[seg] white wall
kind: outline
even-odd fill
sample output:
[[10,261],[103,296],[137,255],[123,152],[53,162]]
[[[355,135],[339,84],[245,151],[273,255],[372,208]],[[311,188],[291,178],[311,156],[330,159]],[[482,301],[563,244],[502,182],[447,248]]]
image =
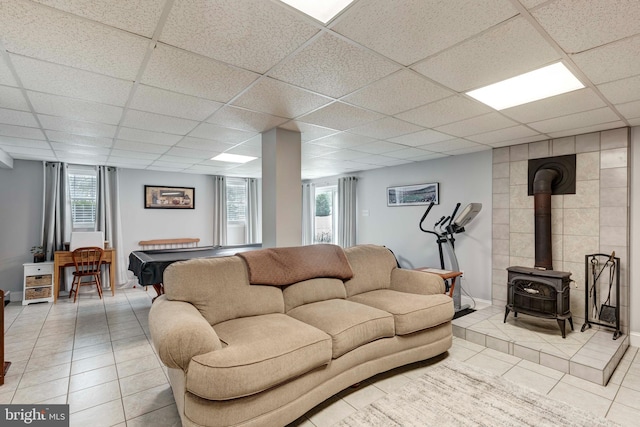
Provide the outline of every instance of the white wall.
[[[128,256],[131,251],[139,249],[138,242],[144,240],[170,238],[196,237],[201,239],[199,245],[206,246],[213,244],[213,179],[207,175],[190,174],[128,169],[120,169],[119,174],[123,240],[121,259],[128,264]],[[175,186],[195,187],[195,210],[150,209],[144,209],[144,185]]]
[[358,173],[358,229],[357,240],[359,244],[369,243],[385,245],[391,249],[405,268],[415,268],[425,266],[439,267],[439,260],[435,236],[419,231],[418,224],[427,206],[386,207],[386,189],[390,186],[438,182],[440,186],[440,204],[434,207],[425,222],[429,229],[442,216],[450,215],[458,201],[463,209],[470,202],[480,202],[483,206],[482,212],[466,228],[467,232],[456,235],[456,252],[460,267],[464,271],[463,288],[474,297],[484,300],[491,300],[492,172],[492,150],[481,152]]
[[0,168],[0,289],[11,292],[10,299],[14,301],[22,299],[23,277],[23,263],[32,262],[33,258],[30,252],[31,246],[41,245],[42,185],[43,179],[42,162],[36,161],[14,160],[12,169]]

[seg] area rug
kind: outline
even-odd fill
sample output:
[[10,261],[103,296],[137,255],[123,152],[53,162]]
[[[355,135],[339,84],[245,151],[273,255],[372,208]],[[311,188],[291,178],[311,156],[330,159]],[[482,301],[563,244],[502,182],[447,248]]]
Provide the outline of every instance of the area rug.
[[464,363],[456,361],[444,361],[410,383],[367,406],[338,423],[339,427],[381,427],[400,426],[404,427],[445,426],[486,426],[490,427],[511,426],[573,426],[577,427],[592,426],[616,426],[617,424],[565,404]]

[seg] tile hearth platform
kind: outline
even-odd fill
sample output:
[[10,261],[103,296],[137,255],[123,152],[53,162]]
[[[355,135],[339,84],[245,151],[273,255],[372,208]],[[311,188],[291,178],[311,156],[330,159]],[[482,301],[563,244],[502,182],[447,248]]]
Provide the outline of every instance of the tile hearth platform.
[[573,323],[575,330],[571,331],[567,322],[566,339],[562,338],[555,319],[545,319],[519,314],[516,319],[511,312],[503,324],[505,308],[500,306],[489,306],[453,320],[453,333],[456,337],[560,371],[600,385],[606,385],[629,345],[628,335],[621,335],[617,340],[613,340],[613,330],[595,325],[581,333],[582,324]]

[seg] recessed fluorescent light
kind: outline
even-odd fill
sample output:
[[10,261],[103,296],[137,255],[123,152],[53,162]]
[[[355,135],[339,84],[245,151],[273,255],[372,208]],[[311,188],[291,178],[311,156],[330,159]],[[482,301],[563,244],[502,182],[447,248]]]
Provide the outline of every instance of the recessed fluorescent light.
[[226,153],[222,153],[210,159],[213,160],[226,162],[237,163],[246,163],[253,160],[257,159],[257,157],[248,156],[235,154]]
[[560,62],[469,92],[468,95],[495,109],[500,110],[580,89],[586,87]]
[[281,0],[281,1],[306,14],[326,24],[329,21],[350,4],[354,0],[322,0],[318,1],[314,0]]

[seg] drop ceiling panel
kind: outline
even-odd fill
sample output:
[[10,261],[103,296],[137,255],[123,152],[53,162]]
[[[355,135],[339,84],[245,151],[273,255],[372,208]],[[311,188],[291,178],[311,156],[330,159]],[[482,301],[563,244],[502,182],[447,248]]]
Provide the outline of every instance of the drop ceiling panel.
[[3,146],[3,150],[8,153],[17,158],[25,158],[20,155],[27,155],[36,156],[44,156],[48,159],[51,158],[55,158],[53,151],[49,148],[34,148],[22,146],[13,146],[7,145]]
[[289,120],[288,119],[267,114],[229,106],[221,108],[206,122],[243,130],[257,132],[263,132],[276,127],[281,124]]
[[339,102],[336,102],[301,117],[298,120],[308,123],[335,129],[344,130],[383,118],[381,114],[366,110]]
[[636,34],[640,31],[640,9],[636,0],[559,0],[550,2],[531,12],[534,17],[560,46],[568,53],[575,53],[584,51]]
[[338,148],[330,147],[309,143],[304,143],[301,147],[301,154],[303,159],[325,155],[338,150]]
[[13,87],[4,86],[0,86],[0,108],[6,108],[10,109],[26,111],[30,111],[29,107],[21,90],[17,88]]
[[162,154],[166,152],[170,147],[158,144],[153,144],[135,141],[130,141],[121,139],[117,139],[113,145],[114,150],[122,150],[139,152],[155,154]]
[[120,139],[150,143],[164,145],[175,145],[182,137],[181,135],[177,135],[131,128],[121,127],[118,133],[118,138]]
[[151,160],[155,160],[160,157],[161,153],[145,152],[115,149],[115,147],[110,153],[112,157],[125,157],[129,158]]
[[376,140],[373,138],[346,132],[342,132],[337,134],[336,134],[309,142],[309,143],[339,149],[353,148]]
[[540,132],[550,134],[556,132],[572,129],[576,129],[598,124],[612,122],[618,120],[617,115],[608,107],[607,107],[550,119],[529,124],[530,127]]
[[128,110],[121,125],[133,128],[148,130],[181,135],[185,135],[195,128],[198,122],[181,118],[161,115],[137,110]]
[[500,81],[541,67],[559,59],[559,55],[537,31],[523,18],[517,18],[510,21],[425,60],[413,66],[412,68],[432,79],[459,92],[467,91]]
[[33,139],[45,139],[44,135],[40,129],[4,124],[0,124],[0,135],[5,136],[22,138]]
[[327,159],[344,160],[354,160],[363,157],[363,153],[356,151],[347,149],[343,149],[329,153],[319,157]]
[[401,159],[408,159],[415,160],[423,156],[432,154],[435,152],[429,150],[417,148],[405,148],[400,150],[391,152],[385,153],[385,156]]
[[605,104],[589,87],[564,94],[522,105],[502,110],[501,113],[519,122],[526,123],[543,120],[594,109],[605,106]]
[[571,136],[596,132],[605,130],[618,128],[626,126],[623,121],[619,121],[608,122],[599,124],[591,125],[584,127],[549,133],[549,137],[553,138],[569,137]]
[[30,91],[27,94],[36,113],[65,117],[71,119],[117,125],[122,117],[123,108],[119,107],[80,100],[43,93]]
[[104,156],[108,156],[111,151],[111,148],[96,147],[86,146],[71,144],[56,142],[51,142],[51,146],[57,154],[73,154]]
[[279,80],[334,97],[340,97],[352,92],[399,69],[397,65],[360,47],[347,42],[328,33],[324,33],[292,57],[284,61],[269,74]]
[[396,115],[399,118],[426,127],[434,127],[462,120],[493,111],[488,107],[484,106],[478,102],[472,101],[461,96],[454,96]]
[[539,133],[523,125],[518,125],[512,127],[474,135],[467,136],[466,139],[481,143],[499,142],[500,141],[516,140],[521,138],[528,137],[539,136]]
[[478,146],[446,151],[442,152],[445,154],[452,155],[459,155],[473,153],[487,150],[491,149],[491,147],[478,145]]
[[0,27],[3,33],[3,43],[6,51],[124,79],[133,80],[142,62],[149,43],[147,39],[119,30],[86,20],[23,0],[2,0],[3,12],[0,16]]
[[207,123],[202,123],[195,128],[194,130],[190,132],[189,136],[229,143],[238,143],[246,140],[255,135],[255,132],[251,132],[223,127]]
[[177,156],[165,154],[157,159],[154,163],[154,165],[158,165],[161,162],[165,162],[168,164],[173,164],[174,166],[183,165],[185,168],[200,162],[199,160],[187,157],[181,156]]
[[332,99],[299,88],[279,81],[271,78],[262,78],[254,85],[233,102],[233,105],[282,117],[293,118],[320,107],[332,101]]
[[425,1],[415,0],[405,2],[401,5],[387,0],[374,0],[365,2],[359,2],[349,9],[333,28],[338,32],[406,66],[449,47],[493,26],[515,15],[516,11],[508,0],[488,0],[480,2],[461,0],[437,1]]
[[143,168],[150,165],[152,162],[152,160],[142,159],[137,159],[129,157],[122,157],[110,156],[107,161],[107,164],[113,166],[117,167],[130,168]]
[[389,142],[385,141],[372,141],[364,144],[353,147],[353,150],[369,154],[381,154],[400,150],[408,147],[403,145]]
[[29,112],[23,111],[0,108],[0,123],[12,125],[31,127],[35,128],[39,127],[39,126],[33,115]]
[[4,60],[0,60],[0,85],[14,86],[18,86],[15,79],[9,68],[6,64]]
[[404,69],[371,84],[344,98],[346,102],[383,113],[392,115],[453,95],[453,92],[438,85],[409,70]]
[[634,101],[632,102],[615,105],[618,111],[627,119],[634,119],[640,117],[640,101]]
[[608,82],[633,76],[640,74],[640,61],[637,59],[640,54],[640,36],[636,36],[631,38],[618,41],[571,57],[593,83],[598,84]]
[[270,1],[254,0],[192,0],[185,2],[175,2],[167,19],[160,40],[166,43],[260,73],[265,72],[288,55],[317,32],[317,28],[289,12],[284,8]]
[[136,90],[131,102],[130,107],[135,109],[165,115],[200,121],[205,119],[224,104],[213,101],[193,96],[186,95],[157,88],[145,85],[139,85]]
[[259,75],[242,69],[229,66],[219,62],[196,54],[181,50],[162,44],[158,44],[151,56],[150,60],[142,77],[142,83],[177,92],[201,97],[220,102],[227,102],[254,81]]
[[132,86],[132,82],[113,78],[86,71],[15,55],[9,56],[25,88],[37,91],[102,103],[120,106],[124,106],[127,100]]
[[201,150],[210,150],[218,152],[223,152],[236,145],[219,141],[215,141],[197,138],[189,137],[184,137],[177,145],[178,147],[182,147],[187,148]]
[[430,143],[453,139],[453,136],[439,132],[429,129],[410,134],[405,135],[398,137],[389,139],[390,141],[398,143],[403,145],[410,146],[414,147],[424,145]]
[[447,152],[455,150],[474,148],[474,149],[478,149],[482,148],[480,144],[463,139],[450,140],[450,141],[434,143],[419,147],[419,148],[430,151],[435,152]]
[[280,126],[280,128],[295,131],[301,133],[301,141],[306,142],[334,134],[339,133],[339,130],[327,128],[306,123],[299,121],[290,121]]
[[499,113],[490,113],[484,115],[464,120],[435,128],[435,130],[444,133],[461,137],[486,132],[502,129],[516,125],[517,123],[505,117]]
[[43,129],[54,130],[80,135],[111,138],[114,137],[116,130],[116,126],[105,124],[80,121],[40,114],[38,117]]
[[50,149],[49,143],[44,140],[36,140],[20,138],[10,137],[4,136],[0,136],[0,146],[18,146],[28,148]]
[[640,99],[640,75],[599,85],[598,88],[604,96],[614,104],[623,103]]
[[46,130],[45,132],[49,140],[71,144],[80,145],[100,147],[111,147],[113,144],[113,139],[105,137],[92,137],[51,130]]
[[248,156],[257,157],[261,157],[262,153],[261,147],[252,146],[250,145],[243,144],[234,147],[226,151],[227,153]]
[[97,0],[33,0],[39,3],[58,9],[95,21],[101,22],[108,25],[148,37],[152,36],[165,4],[166,0],[107,1],[109,2]]
[[349,132],[380,139],[385,139],[400,136],[406,134],[413,133],[424,129],[422,127],[391,117],[385,117],[385,118],[368,123],[364,125],[349,129]]

